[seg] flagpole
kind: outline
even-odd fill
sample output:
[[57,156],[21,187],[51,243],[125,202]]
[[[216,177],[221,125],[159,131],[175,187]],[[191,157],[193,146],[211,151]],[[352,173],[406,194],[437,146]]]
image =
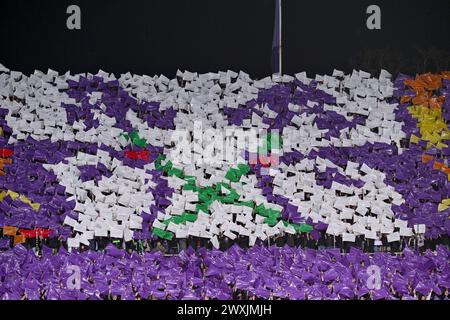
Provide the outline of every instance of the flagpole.
[[281,77],[282,73],[282,0],[279,0],[279,74]]

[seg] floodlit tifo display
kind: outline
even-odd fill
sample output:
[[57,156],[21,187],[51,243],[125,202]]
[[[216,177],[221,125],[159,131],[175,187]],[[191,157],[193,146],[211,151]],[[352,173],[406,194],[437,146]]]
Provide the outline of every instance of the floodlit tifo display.
[[[400,74],[395,78],[384,69],[376,76],[360,70],[347,74],[337,70],[330,75],[317,75],[312,79],[301,73],[254,80],[246,73],[232,71],[202,74],[178,71],[174,80],[164,76],[114,75],[100,70],[96,75],[36,71],[28,76],[0,65],[0,225],[3,231],[1,265],[27,262],[17,274],[18,285],[5,281],[0,293],[5,298],[76,298],[100,298],[103,294],[131,298],[236,298],[236,289],[254,297],[299,299],[328,298],[393,297],[435,294],[439,296],[448,291],[448,238],[450,227],[450,128],[450,72],[409,76]],[[149,271],[148,287],[141,287],[135,279],[119,290],[110,282],[97,287],[88,286],[64,294],[55,289],[63,279],[61,269],[72,259],[85,269],[100,262],[101,268],[113,263],[117,274],[127,278],[131,271],[118,266],[131,264],[137,277]],[[438,240],[447,244],[423,257],[410,251],[401,257],[393,257],[388,253],[373,257],[352,249],[364,262],[350,262],[333,251],[305,251],[301,249],[269,247],[282,237],[289,246],[297,246],[300,238],[306,241],[342,243],[344,253],[352,246],[364,249],[364,244],[403,247],[418,239]],[[197,242],[206,248],[195,253],[187,249],[174,258],[154,253],[125,253],[113,245],[149,241],[175,244]],[[364,273],[369,265],[380,265],[382,259],[390,280],[381,287],[362,292],[357,284],[364,279],[349,273],[351,264]],[[30,239],[50,241],[55,239],[65,247],[54,256],[47,252],[39,259],[24,248]],[[29,292],[24,283],[35,264],[44,267],[53,260],[58,262],[47,272],[55,274],[55,286],[35,279]],[[192,279],[175,290],[167,284],[178,281],[174,273]],[[410,278],[401,271],[420,269],[426,263],[427,269]],[[337,273],[328,282],[323,279],[329,268]],[[275,270],[280,262],[272,256],[285,258],[284,269]],[[88,276],[106,280],[101,270]],[[162,273],[165,264],[180,272]],[[400,277],[401,289],[396,288],[396,276]],[[259,268],[268,276],[257,276]],[[316,265],[323,260],[323,268]]]

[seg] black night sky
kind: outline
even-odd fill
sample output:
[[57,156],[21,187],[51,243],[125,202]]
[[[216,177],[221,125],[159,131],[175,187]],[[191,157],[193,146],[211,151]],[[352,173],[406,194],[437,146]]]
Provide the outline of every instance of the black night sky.
[[[118,74],[129,71],[135,73],[152,75],[161,73],[173,78],[177,69],[201,72],[235,70],[245,70],[254,78],[270,75],[270,68],[275,0],[126,0],[41,0],[1,0],[0,5],[0,62],[11,69],[31,74],[35,68],[46,71],[48,67],[63,72],[95,72],[101,69]],[[331,73],[334,68],[350,71],[354,68],[361,68],[368,71],[377,70],[383,67],[394,73],[401,71],[409,73],[450,69],[450,0],[413,1],[399,0],[316,0],[312,1],[296,0],[283,0],[284,72],[290,74],[306,70],[310,76],[316,73]],[[71,31],[66,28],[66,9],[71,3],[81,6],[82,30]],[[381,7],[382,30],[369,31],[366,27],[366,7],[375,3]]]

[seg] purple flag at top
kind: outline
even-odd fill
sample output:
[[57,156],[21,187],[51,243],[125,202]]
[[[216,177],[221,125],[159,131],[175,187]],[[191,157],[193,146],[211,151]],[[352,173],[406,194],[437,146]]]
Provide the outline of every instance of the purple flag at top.
[[274,28],[272,48],[272,57],[271,66],[272,72],[273,74],[278,73],[279,73],[281,68],[280,63],[280,51],[279,53],[281,38],[281,18],[280,14],[281,4],[281,0],[275,0],[275,17]]

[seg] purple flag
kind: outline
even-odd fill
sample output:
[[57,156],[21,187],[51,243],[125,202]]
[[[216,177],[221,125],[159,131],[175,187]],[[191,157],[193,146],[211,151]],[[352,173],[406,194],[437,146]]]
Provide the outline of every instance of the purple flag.
[[281,0],[276,0],[275,3],[275,15],[274,28],[272,48],[272,57],[271,66],[272,72],[273,74],[281,72],[280,71],[280,50],[279,52],[281,38],[280,36],[281,32],[280,5]]

